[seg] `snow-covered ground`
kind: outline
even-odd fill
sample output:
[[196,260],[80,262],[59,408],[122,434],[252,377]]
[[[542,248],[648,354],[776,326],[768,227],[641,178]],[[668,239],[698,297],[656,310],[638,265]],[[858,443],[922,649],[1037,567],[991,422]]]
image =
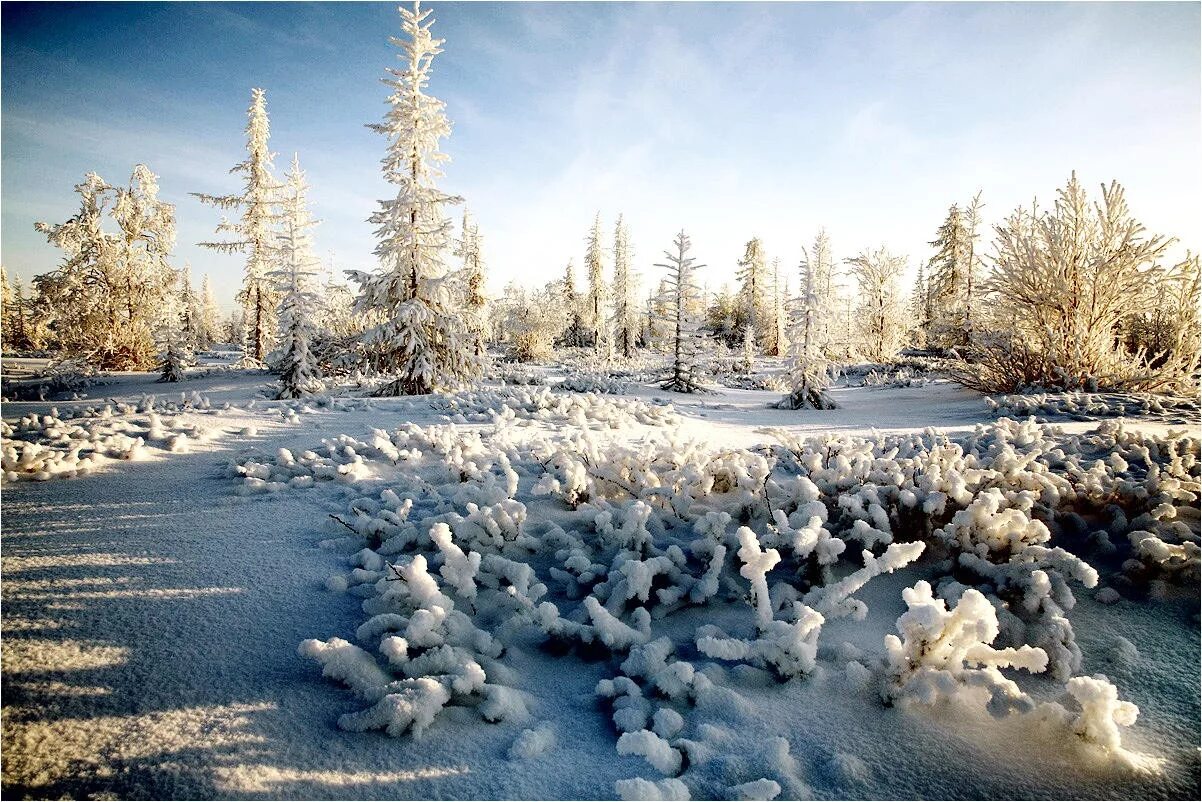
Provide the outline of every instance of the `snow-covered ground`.
[[[9,465],[3,490],[3,783],[5,796],[131,798],[1196,798],[1199,793],[1199,621],[1195,546],[1193,576],[1169,575],[1197,540],[1197,439],[1159,447],[1067,418],[1047,426],[993,428],[996,418],[980,395],[941,381],[910,388],[835,388],[838,410],[797,412],[768,409],[779,392],[734,390],[684,397],[632,382],[626,394],[595,396],[529,387],[484,389],[449,399],[360,399],[352,394],[328,402],[273,402],[256,391],[271,377],[223,368],[171,388],[125,373],[80,391],[78,400],[5,402],[3,418],[17,440],[42,437],[44,465],[29,471]],[[1086,539],[1095,529],[1119,533],[1092,505],[1077,526],[1066,511],[1049,546],[1065,545],[1073,554],[1050,555],[1022,512],[1022,488],[1063,511],[1092,491],[1119,502],[1145,485],[1144,470],[1129,467],[1137,452],[1161,466],[1174,499],[1149,528],[1177,520],[1186,532],[1181,543]],[[1025,555],[1050,583],[1045,589],[1000,576],[976,587],[1005,595],[1008,582],[1029,610],[973,606],[977,591],[950,582],[939,533],[920,531],[921,507],[946,489],[944,501],[958,510],[994,488],[1016,493],[947,525],[948,549],[960,538],[1003,565],[1000,553]],[[952,437],[973,438],[999,467],[976,477],[931,435],[897,440],[898,453],[871,452],[877,434],[918,435],[936,428]],[[993,668],[987,644],[1023,632],[1040,640],[1047,672]],[[1159,419],[1122,419],[1125,431],[1166,438],[1174,425]],[[1131,718],[1101,687],[1067,677],[1105,675],[1139,718]],[[847,497],[822,522],[802,521],[807,505]],[[963,641],[966,649],[937,666],[914,656]],[[914,591],[924,579],[948,602],[926,601]],[[830,461],[806,451],[805,437],[825,445]],[[953,472],[973,490],[957,502]],[[758,503],[794,511],[770,520]]]

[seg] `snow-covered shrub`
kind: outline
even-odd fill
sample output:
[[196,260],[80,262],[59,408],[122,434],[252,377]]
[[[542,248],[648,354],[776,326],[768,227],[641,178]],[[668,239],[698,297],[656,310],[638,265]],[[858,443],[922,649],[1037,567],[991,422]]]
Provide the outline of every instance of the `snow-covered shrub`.
[[735,389],[781,391],[788,389],[790,385],[787,377],[780,374],[748,374],[733,372],[727,375],[723,375],[719,379],[724,386]]
[[[1195,438],[1149,436],[1109,423],[1082,435],[1005,419],[953,438],[934,432],[866,437],[834,434],[805,439],[780,433],[781,443],[752,449],[717,449],[664,430],[670,411],[606,398],[525,387],[423,399],[476,426],[409,424],[363,437],[331,436],[316,449],[242,458],[231,469],[245,484],[281,491],[334,482],[348,499],[328,526],[360,549],[330,587],[361,598],[368,617],[357,634],[364,651],[386,680],[366,669],[369,708],[344,723],[399,732],[421,729],[446,705],[474,707],[484,719],[521,715],[525,704],[506,678],[510,656],[533,639],[554,655],[572,648],[615,669],[598,687],[626,752],[687,779],[698,746],[696,717],[738,698],[711,677],[733,662],[732,673],[805,682],[833,652],[836,670],[858,689],[878,680],[890,700],[988,696],[993,713],[1036,708],[1002,667],[1049,670],[1049,683],[1069,681],[1081,662],[1068,620],[1074,604],[1070,583],[1095,586],[1100,574],[1079,556],[1100,542],[1072,518],[1087,515],[1113,549],[1102,569],[1142,555],[1150,567],[1169,545],[1163,577],[1191,554],[1181,519],[1198,497],[1198,443]],[[905,591],[908,606],[883,664],[820,642],[827,621],[866,613],[855,594],[872,578],[920,560],[931,581]],[[674,627],[674,616],[695,605],[721,615],[722,626]]]
[[102,374],[88,358],[83,356],[54,359],[44,370],[30,378],[12,379],[4,379],[2,392],[4,399],[18,401],[34,400],[45,401],[50,395],[67,394],[78,395],[80,391],[103,383]]
[[615,785],[616,798],[622,800],[663,800],[686,801],[692,799],[689,790],[685,784],[678,779],[672,778],[656,781],[636,777],[630,779],[616,780]]
[[904,366],[893,369],[879,371],[875,369],[870,370],[864,377],[860,386],[872,388],[898,388],[921,387],[933,381],[930,377],[909,367]]
[[1145,393],[1107,393],[1068,392],[1054,393],[1015,394],[984,398],[993,416],[1022,417],[1033,415],[1056,415],[1078,420],[1093,420],[1112,417],[1145,417],[1177,423],[1189,423],[1198,421],[1200,404],[1197,398],[1183,398]]
[[192,398],[181,403],[156,402],[152,395],[136,406],[122,404],[64,412],[61,418],[55,408],[48,415],[29,414],[12,424],[0,422],[0,464],[5,482],[28,479],[45,480],[55,477],[72,477],[95,470],[113,460],[140,460],[158,451],[173,452],[187,451],[192,444],[208,442],[220,434],[220,429],[187,420],[181,413],[214,414],[207,400],[195,393]]
[[[994,266],[985,288],[996,311],[997,331],[978,339],[974,362],[956,373],[956,380],[986,393],[1010,393],[1038,387],[1071,391],[1100,389],[1197,394],[1199,365],[1197,257],[1190,255],[1174,266],[1164,261],[1173,239],[1151,234],[1131,216],[1122,187],[1116,181],[1102,188],[1100,202],[1092,201],[1074,173],[1058,192],[1055,204],[1043,210],[1018,208],[996,231]],[[1130,350],[1120,335],[1129,320],[1172,309],[1174,335],[1155,345],[1156,351]]]
[[567,376],[557,384],[558,389],[576,392],[621,395],[630,391],[627,383],[607,375],[601,374],[573,373]]
[[943,600],[934,597],[929,582],[921,581],[902,592],[908,609],[896,622],[901,636],[885,635],[886,677],[882,692],[887,700],[912,700],[929,705],[969,688],[981,689],[989,695],[988,710],[998,717],[1014,710],[1026,712],[1034,708],[1034,702],[998,669],[1005,667],[1021,668],[1033,672],[1043,672],[1047,666],[1047,654],[1041,649],[1030,647],[996,649],[991,645],[999,633],[996,612],[985,596],[975,589],[966,589],[956,606],[949,609]]
[[489,373],[488,377],[507,385],[532,385],[541,386],[547,384],[547,379],[543,374],[534,372],[528,369],[504,363],[495,363]]

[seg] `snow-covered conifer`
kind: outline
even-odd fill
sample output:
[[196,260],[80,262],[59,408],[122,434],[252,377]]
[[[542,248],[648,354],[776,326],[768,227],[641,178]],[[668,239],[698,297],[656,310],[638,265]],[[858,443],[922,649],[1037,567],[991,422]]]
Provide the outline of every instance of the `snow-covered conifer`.
[[10,352],[24,348],[24,308],[25,304],[19,284],[10,284],[6,271],[0,265],[0,284],[3,294],[0,304],[0,318],[3,322],[0,326],[0,338],[5,352]]
[[965,344],[963,327],[969,258],[969,234],[964,221],[964,216],[958,204],[952,204],[944,221],[938,228],[936,238],[929,243],[938,252],[930,259],[927,275],[927,290],[932,308],[932,317],[927,329],[927,341],[940,347],[953,347]]
[[776,404],[785,409],[832,409],[835,405],[825,392],[828,382],[825,357],[819,345],[819,339],[826,310],[821,306],[818,285],[820,264],[803,247],[803,256],[800,266],[800,295],[795,301],[790,333],[791,347],[791,362],[789,372],[791,391]]
[[244,309],[246,321],[244,349],[248,363],[262,365],[273,345],[276,302],[269,273],[271,269],[273,242],[273,226],[278,218],[276,209],[282,185],[272,176],[273,158],[268,143],[270,133],[264,90],[253,88],[246,130],[248,157],[230,170],[243,176],[243,188],[238,194],[224,195],[193,194],[203,202],[223,210],[238,210],[241,217],[236,221],[223,220],[217,227],[217,232],[231,235],[231,239],[219,242],[205,242],[200,245],[228,254],[241,253],[247,256],[242,288],[237,297]]
[[310,217],[306,199],[308,186],[295,153],[281,199],[279,229],[276,234],[273,254],[276,267],[269,275],[274,281],[273,292],[281,298],[277,311],[279,339],[279,347],[275,362],[280,376],[278,398],[296,398],[308,391],[320,376],[311,352],[319,301],[315,291],[320,265],[313,252],[310,230],[317,222]]
[[772,327],[767,352],[770,356],[783,356],[787,349],[786,332],[786,301],[787,283],[780,271],[779,258],[774,258],[772,265]]
[[172,271],[174,280],[170,284],[161,299],[154,334],[157,347],[160,373],[159,382],[179,382],[185,378],[186,368],[192,361],[192,353],[186,330],[188,313],[184,303],[182,284],[185,277],[182,271]]
[[559,284],[559,301],[565,313],[565,328],[561,336],[563,347],[582,347],[586,341],[586,333],[585,318],[582,308],[581,299],[575,285],[574,262],[570,257],[565,268],[564,278]]
[[629,358],[634,355],[639,333],[638,311],[635,299],[637,276],[633,273],[631,264],[632,254],[629,239],[629,231],[620,214],[615,227],[613,251],[614,267],[613,304],[614,308],[613,323],[615,346],[624,358]]
[[963,327],[965,344],[970,344],[974,341],[975,309],[980,291],[980,274],[982,261],[977,248],[983,203],[981,199],[981,191],[978,191],[969,204],[965,213],[965,226],[967,233],[968,247],[965,282],[964,311],[965,315]]
[[202,349],[208,349],[221,338],[219,318],[220,314],[213,291],[209,275],[205,274],[202,283],[200,298],[200,307],[198,329],[198,346]]
[[200,345],[200,322],[201,312],[199,299],[192,285],[190,263],[185,263],[180,280],[180,301],[182,309],[183,335],[188,351],[193,354]]
[[0,264],[0,303],[5,307],[12,303],[14,296],[14,290],[8,279],[7,270]]
[[600,213],[598,213],[586,241],[585,265],[588,283],[588,294],[585,306],[585,322],[594,350],[602,354],[608,354],[612,341],[610,336],[607,306],[607,288],[604,278],[603,253]]
[[818,318],[817,334],[820,350],[829,355],[828,351],[833,338],[832,331],[835,325],[834,308],[837,304],[837,288],[835,276],[835,264],[830,237],[824,228],[820,228],[815,237],[811,252],[807,256],[814,272],[814,289],[818,306],[822,311]]
[[239,306],[232,311],[228,320],[224,326],[224,335],[222,339],[229,343],[236,343],[243,342],[246,336],[246,322],[245,311]]
[[848,260],[852,275],[857,279],[860,301],[857,313],[856,327],[860,347],[865,356],[875,361],[886,361],[894,357],[902,345],[906,328],[905,310],[899,296],[898,283],[905,269],[906,257],[890,254],[885,248],[872,251],[865,250],[857,256]]
[[442,175],[440,164],[449,158],[439,150],[439,140],[449,135],[450,127],[442,101],[426,94],[432,61],[444,42],[431,36],[429,14],[416,1],[412,10],[401,8],[402,28],[408,38],[391,40],[402,49],[403,69],[389,68],[390,77],[383,81],[392,89],[384,122],[369,126],[389,139],[382,165],[385,179],[398,188],[395,198],[383,200],[369,220],[376,225],[376,254],[382,264],[379,273],[347,271],[361,287],[356,311],[380,320],[363,334],[381,369],[396,376],[377,391],[384,396],[420,394],[455,385],[478,374],[480,367],[460,317],[449,307],[451,299],[443,256],[449,245],[451,223],[443,216],[443,205],[462,201],[437,189],[436,179]]
[[740,285],[739,295],[741,304],[740,326],[741,332],[740,338],[744,348],[744,370],[750,370],[755,348],[755,343],[764,339],[763,328],[768,318],[765,300],[768,284],[765,260],[761,241],[756,237],[746,243],[745,254],[738,262],[739,268],[737,275]]
[[910,316],[913,322],[915,344],[919,347],[925,347],[927,343],[927,335],[931,321],[930,312],[930,299],[928,286],[923,265],[919,264],[917,276],[910,300]]
[[646,339],[649,347],[662,351],[670,347],[671,335],[670,327],[667,322],[671,317],[673,310],[670,301],[671,294],[668,287],[668,282],[667,278],[662,278],[655,289],[649,292],[646,308]]
[[465,206],[462,221],[461,235],[455,253],[462,258],[462,292],[468,333],[474,354],[481,359],[485,358],[489,332],[488,298],[485,294],[486,276],[479,227]]
[[749,324],[744,327],[741,348],[742,355],[741,370],[745,373],[753,372],[755,360],[755,355],[757,348],[755,334],[755,325]]
[[673,375],[664,385],[664,389],[690,393],[702,390],[694,375],[694,361],[698,345],[698,328],[694,309],[698,292],[694,277],[694,271],[705,266],[695,264],[695,258],[687,255],[691,242],[683,230],[673,239],[677,252],[665,251],[667,262],[655,265],[669,270],[666,280],[664,300],[671,304],[671,321],[674,328],[673,341]]
[[719,291],[713,294],[713,299],[706,311],[706,329],[708,333],[722,341],[728,347],[733,347],[736,343],[737,323],[739,316],[738,300],[731,291],[729,285],[724,285]]

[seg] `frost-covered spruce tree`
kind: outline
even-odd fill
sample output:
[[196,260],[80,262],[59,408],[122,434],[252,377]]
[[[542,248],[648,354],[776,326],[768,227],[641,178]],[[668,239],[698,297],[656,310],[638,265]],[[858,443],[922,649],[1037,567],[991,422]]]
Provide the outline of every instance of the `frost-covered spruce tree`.
[[560,339],[563,347],[580,347],[584,345],[586,340],[585,322],[581,304],[581,299],[575,284],[574,261],[569,257],[563,278],[559,284],[559,301],[562,305],[565,315],[565,327]]
[[585,309],[585,321],[594,350],[602,354],[608,354],[612,341],[610,337],[607,316],[607,290],[604,278],[604,269],[602,257],[601,228],[600,213],[598,212],[586,241],[585,265],[588,283],[588,293]]
[[913,322],[914,332],[914,344],[921,348],[927,346],[927,335],[930,324],[930,302],[928,288],[928,283],[925,277],[924,268],[920,263],[910,301],[910,315]]
[[800,293],[795,302],[790,330],[791,348],[791,362],[789,370],[790,392],[775,405],[780,409],[831,409],[836,406],[827,394],[828,378],[825,359],[819,346],[820,326],[825,310],[820,304],[818,264],[803,247],[803,256],[800,266]]
[[785,303],[786,287],[780,271],[779,258],[774,258],[772,265],[772,328],[767,353],[772,356],[781,356],[785,354],[787,348],[786,339],[786,316]]
[[158,360],[160,373],[159,382],[180,382],[186,377],[186,368],[192,361],[193,357],[185,330],[187,311],[183,303],[182,283],[183,275],[172,270],[173,276],[167,290],[162,296],[154,333],[158,352]]
[[745,373],[751,373],[754,368],[756,348],[755,325],[750,323],[744,327],[741,347],[742,353],[741,370]]
[[180,300],[182,309],[183,329],[183,334],[188,351],[193,354],[200,345],[200,305],[198,297],[192,286],[191,273],[191,267],[189,263],[185,263],[180,280]]
[[683,230],[673,239],[677,252],[665,251],[667,262],[655,264],[669,271],[664,284],[663,300],[670,305],[670,317],[673,328],[673,374],[662,388],[679,392],[693,393],[705,389],[696,381],[694,362],[698,346],[698,327],[695,310],[699,291],[694,279],[694,271],[705,266],[695,264],[695,258],[687,255],[691,242]]
[[232,235],[232,239],[220,242],[204,242],[199,245],[228,254],[241,253],[247,256],[242,288],[237,297],[245,312],[246,332],[243,344],[247,364],[263,365],[275,339],[274,325],[277,301],[272,290],[272,282],[268,274],[272,268],[273,227],[277,219],[276,207],[282,185],[272,176],[273,158],[268,143],[270,133],[264,90],[255,87],[248,112],[247,137],[247,158],[230,170],[243,176],[243,188],[238,194],[219,196],[200,193],[191,193],[203,202],[221,209],[240,211],[240,219],[232,222],[224,219],[217,227],[217,232]]
[[246,321],[245,312],[242,308],[238,307],[231,312],[228,320],[223,327],[223,340],[228,343],[235,343],[244,342],[246,335]]
[[981,261],[977,248],[982,204],[980,191],[963,209],[957,203],[951,206],[945,219],[937,231],[936,239],[929,243],[938,253],[930,260],[926,274],[926,324],[923,332],[927,341],[939,347],[948,348],[966,346],[972,342],[973,314],[979,292]]
[[963,325],[965,314],[964,303],[969,265],[969,235],[960,206],[953,203],[937,231],[936,238],[929,243],[937,252],[930,260],[927,273],[927,290],[932,308],[932,316],[926,331],[928,342],[944,349],[965,344]]
[[311,351],[316,328],[320,300],[315,291],[321,266],[313,251],[310,230],[317,224],[308,211],[306,198],[308,187],[296,154],[287,175],[280,208],[280,225],[276,235],[273,251],[276,267],[270,274],[274,283],[273,290],[281,299],[277,310],[279,345],[274,361],[280,377],[277,398],[297,398],[309,391],[320,376]]
[[613,251],[614,267],[613,303],[614,307],[613,323],[614,337],[616,347],[623,357],[628,359],[634,356],[639,335],[639,313],[635,298],[637,279],[631,267],[632,254],[629,238],[629,231],[620,214],[615,227]]
[[203,350],[211,348],[221,336],[220,325],[220,313],[213,292],[209,275],[205,274],[202,283],[200,298],[200,314],[198,332],[199,347]]
[[884,248],[871,251],[866,250],[847,261],[858,284],[859,302],[855,323],[859,349],[868,359],[880,362],[891,360],[902,346],[907,328],[905,309],[900,299],[898,283],[905,269],[906,257],[891,254]]
[[479,374],[480,367],[461,319],[450,306],[450,289],[443,255],[449,247],[451,223],[443,214],[444,204],[461,202],[461,198],[444,193],[434,184],[442,173],[439,165],[449,158],[438,150],[440,140],[450,134],[450,123],[444,113],[445,103],[426,94],[433,57],[441,52],[442,41],[431,37],[429,14],[416,1],[412,10],[400,8],[405,39],[391,38],[402,50],[403,69],[389,68],[390,108],[383,122],[369,126],[389,139],[382,165],[385,179],[398,188],[395,198],[380,201],[380,209],[369,218],[376,226],[376,254],[382,264],[379,272],[346,271],[361,287],[355,311],[381,321],[364,332],[364,339],[381,370],[396,376],[376,392],[381,395],[414,395],[454,386]]
[[17,318],[15,306],[17,296],[14,287],[9,283],[6,270],[0,265],[0,303],[0,337],[3,343],[3,350],[11,351],[14,338],[15,322]]
[[462,259],[462,302],[464,307],[468,334],[471,340],[472,349],[477,358],[482,359],[486,357],[489,328],[488,299],[485,293],[486,276],[479,227],[465,206],[461,226],[461,233],[455,253]]
[[765,294],[767,289],[767,279],[765,261],[761,240],[754,238],[746,243],[744,257],[738,261],[739,268],[737,275],[740,285],[739,295],[741,304],[740,325],[744,350],[744,369],[750,371],[756,343],[764,338],[761,329],[766,320]]
[[835,264],[830,237],[824,228],[820,228],[815,237],[811,252],[806,257],[814,273],[814,288],[817,306],[822,312],[818,315],[816,331],[819,350],[829,357],[835,323],[834,309],[838,303],[835,273]]
[[981,191],[978,191],[969,204],[965,213],[965,224],[968,240],[967,268],[965,277],[964,318],[963,327],[965,344],[972,344],[974,339],[975,309],[980,291],[979,273],[982,269],[982,262],[977,245],[980,236],[981,210],[984,204],[981,199]]

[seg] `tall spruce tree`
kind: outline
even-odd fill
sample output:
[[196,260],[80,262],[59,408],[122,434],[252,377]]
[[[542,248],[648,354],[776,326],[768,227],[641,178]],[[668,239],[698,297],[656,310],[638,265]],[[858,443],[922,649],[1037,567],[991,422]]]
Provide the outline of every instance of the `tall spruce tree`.
[[198,336],[200,349],[206,350],[212,347],[222,336],[220,328],[220,314],[213,291],[209,275],[205,274],[202,280],[200,303],[200,320]]
[[588,293],[585,308],[585,321],[593,348],[597,353],[607,354],[612,342],[610,338],[607,315],[607,290],[604,278],[603,253],[600,213],[598,212],[586,241],[585,265],[588,284]]
[[465,205],[461,226],[461,233],[455,253],[462,259],[461,284],[462,303],[466,314],[466,325],[473,352],[480,359],[486,358],[489,329],[488,300],[485,293],[486,277],[479,227]]
[[580,347],[584,345],[586,340],[586,332],[581,300],[575,284],[574,261],[570,257],[566,265],[564,276],[559,287],[560,301],[565,312],[565,328],[560,338],[563,347]]
[[274,283],[273,290],[280,299],[277,311],[280,344],[274,361],[280,377],[277,398],[297,398],[310,391],[320,376],[311,351],[315,334],[320,300],[316,292],[321,265],[314,252],[310,230],[318,223],[310,215],[307,205],[307,184],[296,154],[286,178],[281,205],[280,224],[273,253],[276,268],[269,274]]
[[780,271],[779,258],[774,258],[772,265],[772,283],[771,287],[772,301],[771,320],[772,324],[768,348],[768,354],[772,356],[783,356],[786,350],[786,337],[785,282]]
[[217,227],[217,232],[232,235],[232,239],[219,242],[201,242],[201,246],[229,254],[240,253],[248,256],[242,286],[237,298],[245,311],[246,332],[243,344],[247,362],[262,366],[275,341],[276,299],[269,275],[272,268],[274,226],[278,218],[277,207],[282,186],[272,174],[274,156],[269,149],[270,130],[264,90],[255,87],[248,112],[247,137],[247,158],[230,170],[243,176],[243,187],[240,193],[231,195],[192,194],[205,203],[224,210],[240,210],[240,218],[236,221],[223,220]]
[[634,356],[639,335],[638,311],[635,299],[636,277],[632,270],[632,254],[629,239],[629,231],[620,214],[615,226],[613,252],[614,268],[613,302],[614,306],[613,326],[615,345],[623,357],[628,359]]
[[447,156],[439,150],[439,140],[449,135],[451,126],[444,113],[445,103],[426,94],[433,57],[442,51],[443,41],[432,38],[430,13],[415,2],[412,10],[400,8],[405,39],[390,38],[402,51],[403,68],[388,68],[389,109],[383,122],[368,126],[389,139],[382,165],[384,179],[397,187],[396,197],[380,201],[380,207],[369,219],[376,227],[376,255],[382,264],[379,272],[346,271],[361,288],[355,311],[381,321],[364,332],[364,340],[380,369],[395,376],[377,391],[381,396],[422,394],[458,384],[479,374],[480,367],[461,319],[450,306],[451,296],[443,255],[449,247],[451,223],[443,214],[444,205],[463,201],[442,191],[435,185]]
[[740,323],[743,347],[743,367],[745,371],[751,371],[753,365],[757,342],[762,341],[764,337],[762,329],[767,319],[765,300],[767,281],[765,259],[761,241],[756,237],[746,243],[744,257],[738,261],[739,269],[737,273],[740,284],[741,318]]

